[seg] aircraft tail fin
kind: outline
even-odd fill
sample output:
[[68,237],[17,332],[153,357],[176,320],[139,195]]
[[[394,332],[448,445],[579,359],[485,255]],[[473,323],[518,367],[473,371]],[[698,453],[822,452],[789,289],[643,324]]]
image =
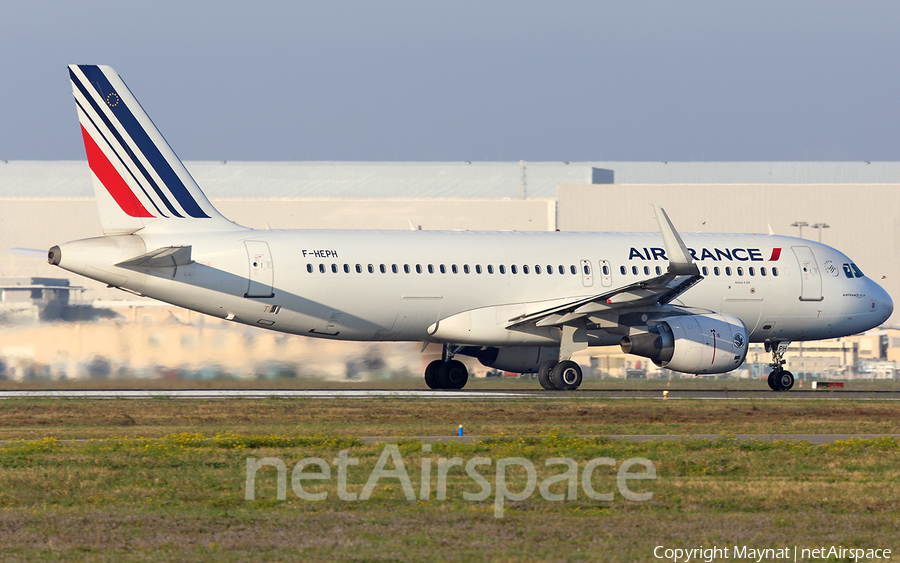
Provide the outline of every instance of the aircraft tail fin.
[[104,235],[127,234],[143,229],[174,231],[196,231],[229,230],[241,228],[223,217],[209,201],[120,77],[111,67],[91,65],[68,65],[88,162],[90,167]]

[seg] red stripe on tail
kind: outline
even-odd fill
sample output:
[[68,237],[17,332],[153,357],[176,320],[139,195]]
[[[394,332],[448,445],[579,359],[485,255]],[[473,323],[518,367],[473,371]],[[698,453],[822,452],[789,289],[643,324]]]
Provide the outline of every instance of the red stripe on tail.
[[773,248],[773,250],[769,261],[775,261],[779,260],[782,248]]
[[123,211],[131,217],[141,217],[154,218],[152,214],[147,211],[99,147],[82,125],[82,130],[88,162],[90,168]]

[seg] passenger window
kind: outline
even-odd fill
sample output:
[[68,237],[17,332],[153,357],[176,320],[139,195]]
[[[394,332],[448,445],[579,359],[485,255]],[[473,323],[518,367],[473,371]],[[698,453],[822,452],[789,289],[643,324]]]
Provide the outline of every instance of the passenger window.
[[338,268],[337,264],[333,264],[331,265],[332,273],[338,273]]
[[463,268],[463,270],[465,274],[469,274],[470,272],[469,266],[468,265],[464,265]]
[[741,267],[737,267],[737,275],[739,276],[743,276],[743,268]]
[[638,275],[638,270],[637,266],[632,266],[632,274],[634,275]]
[[860,278],[864,277],[864,275],[858,267],[853,263],[850,263],[851,267],[855,275],[855,277]]
[[481,274],[482,272],[482,268],[480,265],[476,265],[475,268],[475,270],[477,274]]
[[644,266],[643,271],[644,271],[644,275],[649,275],[650,271],[650,270],[648,266]]
[[606,276],[610,275],[610,270],[608,266],[607,265],[603,265],[602,270],[603,275]]
[[718,267],[714,267],[714,274],[715,276],[719,276],[720,274],[720,268]]
[[518,270],[516,265],[511,265],[510,268],[511,273],[513,274],[517,274]]
[[524,274],[528,274],[529,272],[529,267],[527,265],[523,265],[523,272]]
[[548,274],[552,274],[553,273],[553,269],[552,265],[548,265],[547,268],[547,272]]
[[434,271],[434,267],[432,264],[428,264],[427,268],[429,274],[433,274],[435,270]]
[[849,278],[853,278],[853,273],[851,267],[850,269],[850,265],[845,263],[844,265],[843,263],[843,269],[846,277]]
[[726,276],[730,276],[732,275],[732,271],[730,267],[726,267],[725,270],[725,274]]
[[411,272],[410,267],[408,264],[404,264],[403,268],[405,273],[408,274]]
[[457,265],[453,264],[451,267],[451,270],[453,274],[457,274],[458,273],[458,269]]
[[422,272],[422,268],[420,264],[417,264],[415,267],[417,274],[421,274]]
[[702,273],[704,276],[708,276],[708,267],[704,266],[702,268]]
[[325,265],[320,263],[319,265],[319,269],[320,273],[325,273],[326,270]]
[[501,274],[505,274],[506,272],[505,266],[503,265],[501,265],[497,268],[499,268],[499,273]]
[[576,267],[573,264],[572,266],[571,264],[570,269],[572,275],[576,275],[577,273]]
[[344,263],[346,264],[343,265],[343,269],[345,273],[350,273],[350,269],[349,264]]
[[311,263],[308,263],[307,266],[307,271],[310,273],[314,272],[313,271],[313,267]]
[[661,275],[662,273],[661,267],[658,266],[655,268],[657,276],[658,275]]
[[749,275],[751,276],[755,276],[755,271],[754,267],[749,267],[748,270]]
[[381,273],[384,274],[386,273],[386,267],[384,264],[380,264],[379,268]]
[[487,270],[488,274],[492,274],[494,273],[492,265],[488,265],[487,268]]
[[623,265],[621,266],[620,267],[620,272],[622,275],[626,275],[627,271],[626,267]]
[[368,264],[367,269],[370,274],[373,273],[374,273],[374,265],[372,264]]
[[446,269],[444,265],[442,263],[439,267],[439,270],[441,274],[445,274],[446,273]]
[[778,277],[777,276],[779,275],[778,270],[776,267],[773,267],[772,270],[772,276]]
[[362,273],[362,268],[360,264],[356,264],[355,268],[357,273]]
[[560,265],[558,267],[559,274],[564,274],[565,272],[564,266]]
[[765,267],[761,267],[760,270],[760,275],[764,277],[767,275],[767,271]]
[[396,274],[399,272],[399,269],[397,265],[396,264],[392,264],[392,271],[395,275]]
[[589,265],[588,264],[584,264],[583,267],[583,271],[585,275],[589,275],[591,274],[591,270]]
[[541,268],[539,265],[535,265],[534,270],[536,274],[540,274],[541,272]]

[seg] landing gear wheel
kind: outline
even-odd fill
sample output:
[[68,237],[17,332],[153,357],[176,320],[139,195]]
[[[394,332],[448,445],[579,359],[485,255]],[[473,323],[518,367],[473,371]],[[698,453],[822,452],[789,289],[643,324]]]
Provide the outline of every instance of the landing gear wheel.
[[445,389],[461,389],[466,385],[468,378],[468,374],[466,366],[461,362],[457,360],[451,360],[443,362],[437,372],[437,378],[440,388]]
[[792,373],[788,371],[781,371],[777,378],[777,383],[780,391],[788,391],[793,387],[794,383],[794,377]]
[[582,372],[581,368],[577,363],[570,360],[564,360],[554,366],[550,374],[550,379],[554,386],[559,390],[576,390],[580,385],[582,381]]
[[439,389],[440,387],[437,375],[440,368],[444,362],[441,360],[435,360],[430,362],[426,368],[424,374],[425,384],[431,389]]
[[551,372],[553,368],[557,363],[556,361],[549,361],[541,365],[538,374],[538,380],[541,386],[545,390],[556,390],[556,387],[551,380]]
[[765,350],[772,353],[773,360],[771,364],[772,370],[768,377],[767,381],[770,388],[775,391],[785,391],[790,389],[794,383],[793,375],[789,372],[784,370],[783,366],[786,362],[783,358],[790,342],[786,341],[771,342],[767,341],[765,344]]

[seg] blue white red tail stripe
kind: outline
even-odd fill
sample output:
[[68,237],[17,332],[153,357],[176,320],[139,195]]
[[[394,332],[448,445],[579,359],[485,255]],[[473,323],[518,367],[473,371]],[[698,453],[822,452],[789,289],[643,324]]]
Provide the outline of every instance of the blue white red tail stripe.
[[[180,226],[166,228],[195,229],[189,221],[211,219],[223,229],[235,227],[217,212],[121,79],[111,68],[92,65],[69,65],[69,71],[90,167],[94,175],[95,186],[105,233],[135,232],[161,220],[174,221]],[[213,228],[209,223],[203,229]]]
[[[170,164],[128,107],[123,98],[112,85],[99,67],[91,64],[79,67],[118,121],[138,148],[140,153],[145,157],[164,185],[175,198],[187,215],[196,218],[208,218],[188,191],[184,183],[175,172]],[[172,213],[178,213],[173,208]]]
[[123,211],[131,217],[143,217],[150,218],[154,217],[140,202],[109,160],[86,130],[82,126],[82,132],[89,164],[91,169],[106,188],[110,194]]
[[[171,210],[171,206],[163,193],[154,183],[150,183],[149,176],[140,164],[138,160],[112,126],[101,113],[87,111],[76,96],[76,105],[78,110],[87,149],[87,139],[90,138],[98,148],[105,146],[112,153],[116,160],[127,173],[134,183],[142,192],[155,209],[160,217],[168,217],[157,204],[156,199],[151,198],[144,186],[144,182],[139,181],[130,167],[126,164],[126,160],[131,161],[156,192],[159,199]],[[98,115],[104,120],[105,127],[101,127],[90,117],[91,113]],[[104,186],[109,191],[109,186],[101,179]],[[103,130],[109,131],[108,135],[104,135]]]

